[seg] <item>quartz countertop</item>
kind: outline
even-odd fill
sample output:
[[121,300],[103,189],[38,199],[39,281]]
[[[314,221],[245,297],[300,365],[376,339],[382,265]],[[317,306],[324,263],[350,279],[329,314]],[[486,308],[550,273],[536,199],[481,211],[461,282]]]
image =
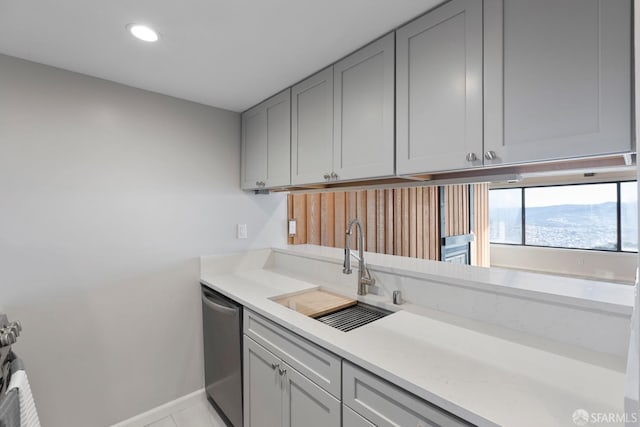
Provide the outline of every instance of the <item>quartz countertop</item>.
[[[286,328],[426,400],[478,426],[573,426],[572,415],[578,408],[591,412],[622,414],[624,401],[624,361],[612,357],[539,340],[516,332],[505,332],[503,328],[485,325],[408,304],[388,308],[401,309],[377,321],[345,333],[289,309],[271,300],[276,297],[317,288],[319,283],[296,278],[257,262],[238,263],[232,271],[206,266],[213,264],[230,264],[222,257],[202,257],[202,283]],[[251,255],[255,260],[268,257],[269,249]]]

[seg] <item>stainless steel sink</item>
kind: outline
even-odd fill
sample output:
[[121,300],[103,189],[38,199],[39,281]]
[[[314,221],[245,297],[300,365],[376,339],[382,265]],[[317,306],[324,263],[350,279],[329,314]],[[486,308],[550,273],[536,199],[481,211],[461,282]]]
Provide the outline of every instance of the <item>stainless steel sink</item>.
[[374,306],[358,302],[357,304],[326,315],[314,318],[321,322],[345,332],[349,331],[372,322],[388,315],[393,312]]

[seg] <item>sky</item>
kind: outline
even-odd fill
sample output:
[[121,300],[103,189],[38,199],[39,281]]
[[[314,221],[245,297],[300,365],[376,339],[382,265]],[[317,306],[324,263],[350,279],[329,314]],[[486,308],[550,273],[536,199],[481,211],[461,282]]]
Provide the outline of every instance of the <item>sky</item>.
[[[539,187],[529,188],[525,189],[526,207],[539,207],[556,205],[571,204],[586,205],[617,201],[616,183],[600,184],[578,185],[547,187]],[[492,191],[490,199],[491,207],[493,208],[516,207],[520,205],[521,194],[520,189],[510,189],[505,191]],[[622,183],[621,194],[621,199],[622,203],[637,201],[637,186],[636,182]]]

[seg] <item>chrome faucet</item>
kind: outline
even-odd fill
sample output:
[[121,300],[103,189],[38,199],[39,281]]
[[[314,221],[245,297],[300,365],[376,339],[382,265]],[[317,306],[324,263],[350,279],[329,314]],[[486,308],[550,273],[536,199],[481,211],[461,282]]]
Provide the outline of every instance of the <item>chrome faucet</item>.
[[[363,232],[361,223],[359,219],[354,219],[349,222],[346,232],[344,255],[343,272],[345,274],[352,274],[351,263],[351,255],[359,261],[359,268],[358,288],[357,295],[367,295],[367,286],[371,286],[375,284],[375,280],[371,275],[364,261],[363,240]],[[358,246],[358,256],[352,253],[350,247],[350,237],[352,233],[352,230],[354,223],[359,231]]]

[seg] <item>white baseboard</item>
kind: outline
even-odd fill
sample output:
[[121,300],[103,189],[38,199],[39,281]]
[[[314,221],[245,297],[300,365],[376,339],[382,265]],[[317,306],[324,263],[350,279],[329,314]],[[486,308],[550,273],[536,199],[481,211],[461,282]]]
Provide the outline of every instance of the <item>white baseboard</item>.
[[208,404],[205,393],[204,388],[203,388],[186,395],[128,419],[113,425],[109,427],[143,427],[168,416],[172,414],[196,405],[201,402],[204,402]]

